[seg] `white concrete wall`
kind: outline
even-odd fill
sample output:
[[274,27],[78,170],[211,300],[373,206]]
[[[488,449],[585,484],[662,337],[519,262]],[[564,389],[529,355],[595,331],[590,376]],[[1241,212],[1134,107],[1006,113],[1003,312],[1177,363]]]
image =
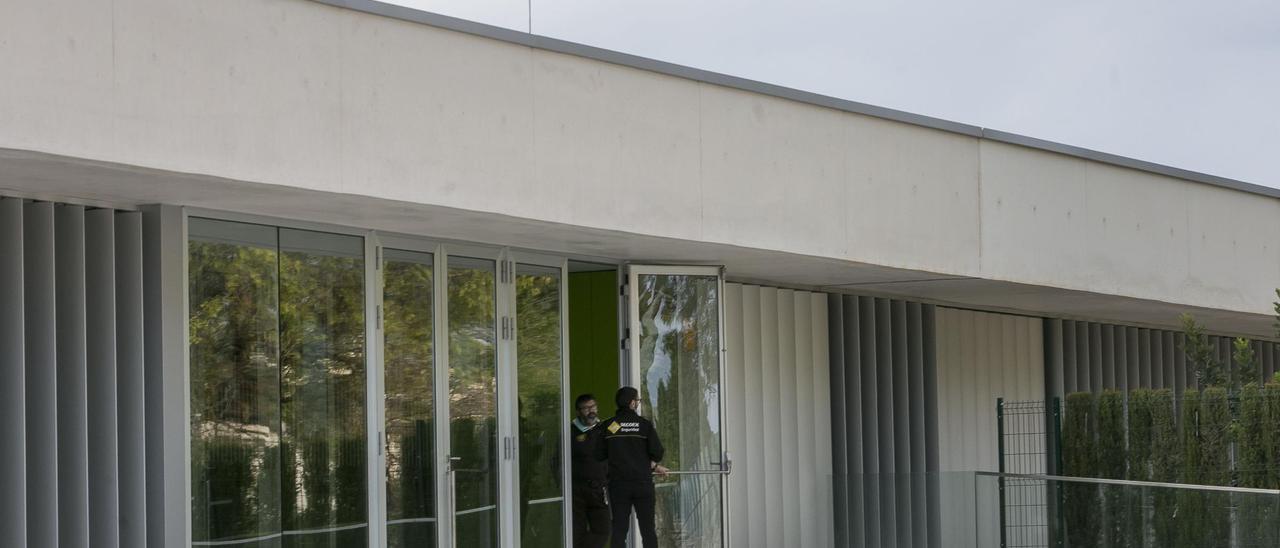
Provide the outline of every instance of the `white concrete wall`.
[[[1280,201],[1258,196],[590,60],[298,0],[150,0],[7,2],[0,18],[0,149],[26,150],[304,189],[346,193],[629,233],[765,249],[956,276],[969,276],[1263,314],[1280,273]],[[0,188],[32,190],[38,180],[0,180]]]
[[1275,297],[1270,291],[1280,282],[1280,201],[1203,184],[1194,183],[1002,143],[983,141],[981,148],[982,182],[982,252],[984,277],[1226,309],[1259,312]]

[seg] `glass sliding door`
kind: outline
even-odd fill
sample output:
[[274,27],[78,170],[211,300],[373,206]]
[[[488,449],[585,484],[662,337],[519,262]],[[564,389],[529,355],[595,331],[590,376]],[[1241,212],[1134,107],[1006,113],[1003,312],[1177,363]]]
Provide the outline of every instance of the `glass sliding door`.
[[365,273],[363,237],[194,218],[189,220],[188,265],[189,277],[193,544],[200,546],[358,547],[368,545],[366,400]]
[[453,492],[454,544],[459,547],[490,547],[498,545],[499,517],[499,474],[498,447],[496,265],[494,260],[450,256],[447,260],[448,317],[449,415],[450,457]]
[[280,344],[282,512],[283,547],[354,547],[367,545],[367,490],[364,253],[363,239],[358,237],[282,228],[280,232]]
[[436,457],[435,428],[436,408],[434,394],[435,375],[434,342],[434,264],[432,254],[386,249],[382,252],[383,322],[383,366],[386,497],[386,525],[387,545],[391,548],[429,548],[437,545]]
[[504,250],[429,244],[393,235],[362,236],[193,217],[188,219],[192,545],[262,548],[431,547],[561,547],[567,543],[567,415],[565,353],[566,262],[562,259]]
[[722,425],[722,280],[719,267],[674,267],[630,266],[628,281],[630,320],[630,364],[625,376],[640,390],[641,414],[653,420],[666,452],[663,464],[674,472],[671,476],[656,479],[657,527],[661,546],[710,547],[725,545],[723,521],[724,476],[728,471]]
[[277,229],[270,227],[192,218],[189,223],[188,265],[192,526],[192,541],[198,545],[234,545],[252,548],[280,546],[281,526],[280,460],[279,291]]
[[562,313],[563,293],[562,268],[516,263],[514,281],[516,325],[516,381],[518,397],[517,440],[518,446],[519,537],[522,548],[562,547],[565,543],[564,534],[565,506],[562,453],[562,432],[568,420],[564,411]]

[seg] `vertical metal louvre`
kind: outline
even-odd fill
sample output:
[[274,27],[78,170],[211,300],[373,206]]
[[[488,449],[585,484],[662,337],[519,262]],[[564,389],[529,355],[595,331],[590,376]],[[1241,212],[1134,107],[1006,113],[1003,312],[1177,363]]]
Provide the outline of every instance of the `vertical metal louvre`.
[[[736,445],[746,447],[750,442],[747,438],[751,430],[745,424],[748,394],[744,361],[739,354],[726,356],[726,385],[738,391],[741,397],[725,399],[728,415],[741,420],[727,421],[729,440],[743,440]],[[736,284],[726,284],[724,304],[725,308],[725,347],[732,349],[742,348],[744,341],[744,327],[742,287]],[[733,526],[729,533],[731,539],[742,539],[749,538],[750,513],[748,504],[729,504],[728,522]],[[729,475],[727,479],[731,498],[744,498],[748,496],[749,486],[747,475],[740,463],[737,472]],[[743,455],[735,455],[740,460]]]
[[86,369],[85,258],[84,207],[71,205],[58,205],[55,211],[55,237],[57,341],[58,493],[59,512],[58,517],[60,546],[82,548],[89,547],[88,404]]
[[761,328],[760,345],[764,416],[763,422],[765,447],[764,456],[765,514],[759,517],[766,522],[765,546],[785,546],[783,506],[794,503],[784,498],[781,469],[783,448],[781,437],[780,381],[778,357],[778,288],[762,287],[760,291],[760,306],[758,310]]
[[[32,250],[24,255],[25,292],[26,410],[26,448],[27,462],[45,464],[29,467],[27,493],[27,541],[30,546],[58,546],[57,516],[58,512],[57,483],[57,438],[56,315],[55,261],[52,251],[54,244],[54,211],[52,203],[27,203],[24,208],[24,250]],[[34,250],[47,250],[40,254]]]
[[860,384],[857,388],[860,393],[861,403],[860,409],[847,409],[851,414],[857,412],[861,419],[862,432],[861,447],[863,458],[862,472],[857,478],[862,488],[864,540],[866,547],[883,546],[880,513],[887,511],[882,505],[879,488],[881,483],[878,478],[883,471],[880,460],[879,440],[880,408],[878,401],[878,376],[875,329],[876,323],[875,299],[868,297],[856,297],[859,321],[855,325],[856,333],[846,333],[846,338],[856,338],[860,341],[859,356]]
[[727,410],[742,418],[743,428],[730,427],[729,449],[734,458],[734,472],[729,476],[731,497],[727,505],[732,546],[835,546],[831,509],[833,505],[831,445],[822,441],[832,439],[829,396],[827,302],[824,294],[732,283],[726,285],[726,365],[728,377]]
[[889,299],[835,294],[827,296],[832,424],[832,458],[835,463],[835,541],[842,546],[872,547],[913,546],[927,547],[942,546],[937,476],[939,460],[938,393],[933,306]]
[[86,333],[89,422],[88,429],[89,467],[90,505],[90,544],[95,547],[112,548],[119,546],[119,490],[116,373],[116,339],[114,252],[114,211],[99,209],[85,212],[85,230],[86,320],[89,327]]
[[143,377],[142,256],[141,218],[139,213],[0,197],[0,414],[0,547],[145,547],[145,413]]
[[[1198,388],[1194,373],[1189,369],[1184,351],[1185,335],[1177,331],[1132,327],[1071,320],[1049,319],[1045,321],[1045,362],[1050,383],[1046,385],[1046,398],[1061,397],[1076,391],[1090,391],[1096,394],[1105,389],[1127,391],[1141,388],[1152,389],[1171,389],[1177,396],[1186,390]],[[1234,362],[1232,337],[1209,336],[1215,358],[1222,363],[1230,381],[1236,383],[1247,382],[1239,365]],[[1269,379],[1276,371],[1277,344],[1269,341],[1251,340],[1251,344],[1258,366],[1258,381]],[[1079,333],[1101,332],[1104,336],[1081,339]],[[1083,379],[1102,374],[1105,382],[1087,382]],[[1055,378],[1065,378],[1068,382],[1061,384],[1054,382]]]
[[116,322],[117,346],[118,425],[120,521],[119,544],[126,547],[146,545],[146,467],[144,357],[142,225],[141,212],[118,212],[116,216],[115,244]]
[[26,500],[25,405],[25,351],[24,315],[23,218],[22,202],[16,200],[0,199],[0,521],[0,546],[25,546],[27,541],[25,504]]

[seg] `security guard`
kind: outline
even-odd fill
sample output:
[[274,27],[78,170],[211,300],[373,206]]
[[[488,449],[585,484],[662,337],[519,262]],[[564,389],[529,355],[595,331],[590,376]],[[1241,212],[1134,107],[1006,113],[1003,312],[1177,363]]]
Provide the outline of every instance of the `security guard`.
[[638,391],[632,387],[621,387],[616,394],[617,415],[601,424],[602,443],[597,446],[597,460],[608,460],[610,503],[612,507],[612,530],[611,547],[625,547],[631,512],[634,507],[644,548],[658,548],[655,521],[655,497],[653,474],[664,475],[669,471],[660,465],[664,450],[652,422],[638,415],[636,411],[639,401]]
[[575,403],[577,417],[571,422],[572,444],[573,547],[578,548],[600,548],[609,540],[610,528],[610,516],[606,492],[608,464],[596,459],[596,447],[600,440],[600,433],[597,402],[590,393],[577,396]]

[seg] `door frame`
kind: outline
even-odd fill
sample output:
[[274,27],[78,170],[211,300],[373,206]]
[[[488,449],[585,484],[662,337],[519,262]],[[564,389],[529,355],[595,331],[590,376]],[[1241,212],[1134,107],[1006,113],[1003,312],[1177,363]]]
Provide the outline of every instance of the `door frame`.
[[[625,320],[620,326],[623,331],[623,358],[620,362],[620,380],[625,385],[638,388],[640,381],[639,368],[640,338],[638,291],[638,276],[643,275],[664,275],[715,276],[717,280],[717,303],[718,371],[720,382],[718,405],[718,416],[720,420],[720,465],[725,474],[730,468],[728,433],[725,423],[727,419],[725,397],[727,390],[728,378],[726,373],[727,349],[725,338],[725,266],[715,265],[625,263],[620,269],[620,278],[623,283],[620,294],[623,301],[622,314]],[[722,479],[721,485],[720,513],[721,547],[731,546],[728,514],[725,504],[730,500],[729,481]],[[628,544],[633,547],[639,546],[638,524],[633,517]],[[643,415],[643,400],[640,409]]]
[[452,519],[449,492],[442,466],[447,466],[448,442],[448,364],[447,339],[447,287],[447,269],[444,245],[433,240],[374,232],[370,239],[374,246],[371,275],[376,285],[370,299],[370,309],[376,312],[376,335],[370,338],[372,363],[370,381],[370,438],[372,442],[370,477],[370,509],[371,529],[377,529],[378,543],[370,543],[371,547],[380,548],[388,544],[385,538],[387,523],[385,431],[385,341],[383,301],[384,289],[383,256],[386,249],[423,253],[432,255],[432,307],[433,381],[432,392],[434,416],[433,441],[434,445],[433,488],[435,495],[435,517],[437,546],[449,546],[453,527],[444,525],[446,514]]
[[[500,338],[500,327],[503,310],[502,285],[499,279],[504,250],[500,248],[451,243],[442,245],[436,268],[437,306],[440,320],[435,331],[437,343],[437,364],[436,387],[438,402],[445,402],[437,411],[437,424],[443,425],[436,428],[437,454],[437,492],[443,492],[439,514],[448,517],[448,525],[438,527],[439,547],[457,548],[456,530],[457,517],[456,488],[452,468],[450,367],[449,360],[449,314],[448,272],[450,257],[466,258],[493,261],[495,314],[493,327],[495,340],[494,372],[495,378],[495,416],[498,428],[495,444],[501,446],[503,434],[502,367],[505,349]],[[502,483],[504,479],[503,467],[500,460],[495,472],[499,476],[496,505],[499,545],[504,546],[503,514],[511,511],[503,502]]]
[[[621,267],[616,259],[540,253],[523,249],[471,243],[326,223],[198,207],[177,206],[175,218],[181,219],[182,304],[185,308],[189,278],[184,269],[190,243],[184,227],[190,217],[363,237],[365,268],[364,272],[366,397],[366,503],[367,537],[370,548],[386,547],[387,509],[385,435],[385,336],[383,328],[383,250],[391,249],[430,254],[432,258],[434,373],[432,389],[435,415],[434,491],[436,498],[435,519],[437,547],[456,547],[455,505],[448,474],[450,450],[449,364],[448,267],[451,255],[494,261],[495,289],[495,372],[497,391],[498,438],[510,437],[513,449],[509,461],[499,460],[497,504],[500,546],[519,546],[518,413],[513,404],[518,388],[515,325],[510,340],[501,340],[501,318],[505,314],[515,322],[514,269],[507,284],[500,280],[503,261],[560,269],[561,351],[561,458],[564,546],[572,545],[572,504],[570,444],[568,428],[569,390],[569,317],[568,264],[572,259],[614,265]],[[183,437],[190,437],[190,410],[184,405]],[[191,392],[189,379],[182,388],[184,403]],[[184,326],[183,357],[189,353]],[[192,512],[188,500],[184,516],[189,520]],[[190,538],[190,524],[188,520],[185,534]],[[189,450],[189,439],[182,445]]]
[[[567,257],[509,249],[503,249],[503,260],[507,262],[506,281],[499,284],[499,303],[505,303],[510,329],[510,336],[503,341],[508,351],[500,353],[505,359],[500,360],[499,401],[514,402],[518,400],[519,389],[518,320],[516,285],[520,264],[555,269],[559,272],[561,416],[559,423],[560,433],[562,521],[562,536],[565,547],[572,544],[571,466],[567,411],[570,406],[568,358],[569,347],[568,262]],[[503,490],[499,499],[511,501],[503,525],[506,532],[502,546],[520,547],[520,476],[519,411],[516,405],[508,405],[506,412],[500,416],[500,430],[504,438],[503,444],[511,443],[511,457],[503,459]]]

